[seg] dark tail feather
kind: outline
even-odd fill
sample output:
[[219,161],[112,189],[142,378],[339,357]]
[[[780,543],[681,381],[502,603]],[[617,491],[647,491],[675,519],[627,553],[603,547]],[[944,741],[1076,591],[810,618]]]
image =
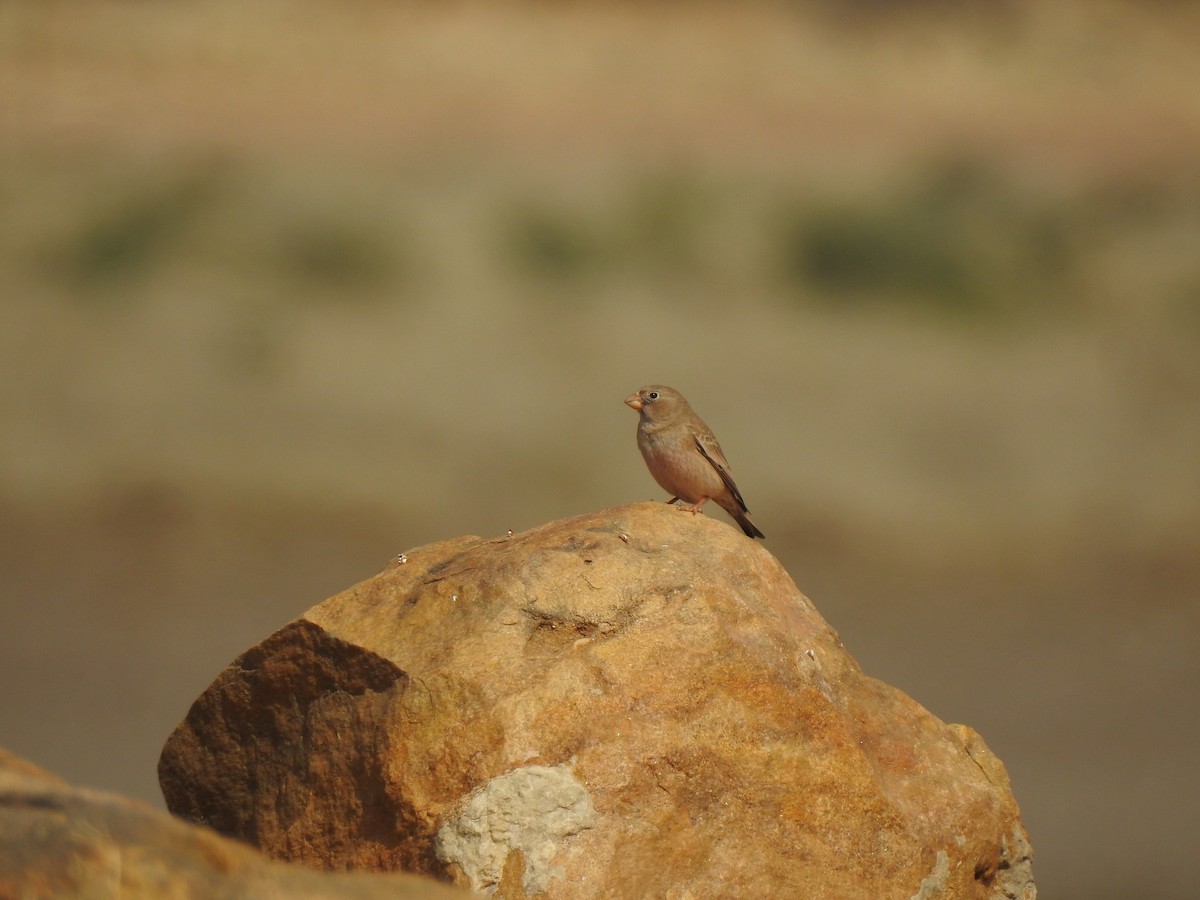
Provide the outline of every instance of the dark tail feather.
[[752,522],[747,514],[744,514],[738,518],[738,523],[742,528],[746,535],[753,538],[765,539],[765,536],[757,526]]
[[765,539],[765,536],[752,521],[747,511],[735,506],[733,509],[725,510],[735,519],[746,535],[752,538],[758,538]]

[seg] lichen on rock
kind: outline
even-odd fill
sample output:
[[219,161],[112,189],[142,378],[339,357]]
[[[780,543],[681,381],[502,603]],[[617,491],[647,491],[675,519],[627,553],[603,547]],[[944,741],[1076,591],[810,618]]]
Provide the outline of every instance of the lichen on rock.
[[562,868],[551,865],[563,839],[593,825],[596,813],[586,790],[576,779],[567,765],[551,767],[535,765],[524,767],[494,778],[466,798],[454,816],[443,825],[436,837],[438,858],[458,865],[468,877],[474,890],[485,891],[499,884],[510,852],[521,851],[524,862],[523,889],[530,894],[545,891],[552,877],[562,877]]

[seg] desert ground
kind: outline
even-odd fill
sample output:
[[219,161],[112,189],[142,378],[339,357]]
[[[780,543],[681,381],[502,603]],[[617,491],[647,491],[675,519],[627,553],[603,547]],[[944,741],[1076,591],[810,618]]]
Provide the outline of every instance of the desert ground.
[[1034,847],[1040,895],[1058,900],[1193,897],[1200,720],[1200,150],[1200,10],[1183,3],[416,4],[17,2],[0,9],[0,520],[0,744],[74,781],[161,803],[154,770],[163,741],[223,665],[316,602],[378,571],[399,551],[460,534],[496,535],[582,512],[660,496],[637,454],[627,393],[647,382],[679,386],[719,436],[766,541],[868,673],[903,689],[944,720],[972,725],[1006,764]]

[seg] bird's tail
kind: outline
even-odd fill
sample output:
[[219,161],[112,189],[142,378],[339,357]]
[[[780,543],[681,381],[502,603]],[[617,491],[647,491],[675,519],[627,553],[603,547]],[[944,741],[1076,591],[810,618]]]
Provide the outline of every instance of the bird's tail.
[[734,503],[730,503],[728,507],[724,507],[731,517],[735,519],[746,535],[752,538],[756,538],[765,539],[765,535],[761,531],[753,522],[748,512]]

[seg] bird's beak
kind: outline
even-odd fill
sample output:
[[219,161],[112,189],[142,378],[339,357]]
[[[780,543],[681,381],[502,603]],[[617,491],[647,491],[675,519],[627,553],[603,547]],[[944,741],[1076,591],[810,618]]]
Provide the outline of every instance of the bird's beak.
[[624,403],[633,409],[639,411],[643,408],[643,402],[639,394],[635,392],[625,399]]

